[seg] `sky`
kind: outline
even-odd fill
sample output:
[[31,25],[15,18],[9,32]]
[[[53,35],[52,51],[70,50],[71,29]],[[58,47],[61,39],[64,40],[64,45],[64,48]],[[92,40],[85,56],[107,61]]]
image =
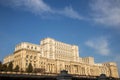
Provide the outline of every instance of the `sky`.
[[0,61],[3,61],[3,58],[8,55],[13,53],[14,51],[15,46],[19,43],[24,42],[28,42],[32,43],[37,44],[39,45],[41,40],[44,38],[48,37],[53,38],[56,40],[64,42],[70,44],[74,44],[79,46],[79,53],[80,57],[84,57],[91,56],[95,58],[95,63],[101,63],[108,62],[112,61],[117,63],[119,71],[120,73],[120,41],[120,4],[120,0],[0,0]]

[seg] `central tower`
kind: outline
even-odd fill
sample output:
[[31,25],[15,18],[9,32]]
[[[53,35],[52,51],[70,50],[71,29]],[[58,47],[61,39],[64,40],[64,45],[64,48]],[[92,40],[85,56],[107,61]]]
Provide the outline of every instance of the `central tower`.
[[72,62],[74,58],[74,61],[79,61],[79,53],[78,46],[74,45],[67,44],[62,42],[60,42],[54,39],[50,38],[46,38],[42,40],[41,40],[40,44],[43,57],[46,57],[52,59],[65,60],[69,61],[72,60]]

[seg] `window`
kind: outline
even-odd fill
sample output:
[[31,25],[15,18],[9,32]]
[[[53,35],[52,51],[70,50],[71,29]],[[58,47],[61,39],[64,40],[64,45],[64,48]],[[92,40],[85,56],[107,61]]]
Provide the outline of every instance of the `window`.
[[34,56],[34,59],[36,59],[36,56]]
[[27,58],[30,56],[26,55],[26,59]]
[[25,61],[28,62],[28,60]]
[[36,67],[36,64],[34,64],[34,67]]
[[30,59],[32,59],[32,56],[30,56]]
[[33,49],[33,46],[30,48]]
[[29,46],[26,47],[29,48]]
[[28,64],[29,63],[26,63],[26,67]]

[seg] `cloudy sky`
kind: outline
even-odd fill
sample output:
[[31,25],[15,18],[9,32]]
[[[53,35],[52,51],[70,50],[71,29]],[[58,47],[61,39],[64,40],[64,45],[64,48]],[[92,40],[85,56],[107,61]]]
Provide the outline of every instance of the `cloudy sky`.
[[10,54],[14,52],[15,45],[21,42],[29,42],[37,44],[40,44],[40,40],[47,37],[50,37],[63,42],[70,44],[75,44],[79,46],[79,52],[81,57],[92,56],[95,58],[96,63],[113,61],[116,62],[120,71],[120,60],[119,62],[120,56],[120,4],[120,0],[0,0],[0,60],[2,61],[5,56]]

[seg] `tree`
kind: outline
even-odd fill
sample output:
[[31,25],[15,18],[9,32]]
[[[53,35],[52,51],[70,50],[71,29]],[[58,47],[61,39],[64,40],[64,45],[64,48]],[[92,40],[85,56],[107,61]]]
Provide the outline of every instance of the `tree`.
[[20,71],[21,73],[25,71],[21,68]]
[[35,68],[34,71],[36,73],[44,73],[45,71],[45,69],[43,68]]
[[13,71],[13,64],[14,63],[10,62],[7,69],[9,71]]
[[29,63],[28,68],[27,67],[26,72],[31,73],[33,71],[33,67],[31,63]]
[[19,66],[17,64],[16,67],[14,69],[15,72],[19,72]]
[[2,62],[0,60],[0,72],[2,68]]
[[7,65],[5,64],[3,64],[1,68],[1,71],[7,71]]

